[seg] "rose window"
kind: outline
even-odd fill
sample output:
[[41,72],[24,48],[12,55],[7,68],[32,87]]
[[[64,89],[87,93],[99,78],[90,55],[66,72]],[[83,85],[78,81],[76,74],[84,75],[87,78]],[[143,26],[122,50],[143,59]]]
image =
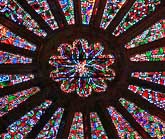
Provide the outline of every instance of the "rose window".
[[113,55],[112,54],[106,55],[103,54],[104,48],[102,44],[100,43],[96,43],[88,44],[88,41],[84,39],[78,39],[74,41],[72,45],[66,43],[62,44],[58,47],[58,51],[59,55],[55,55],[51,56],[49,62],[54,68],[54,70],[50,73],[50,77],[55,81],[60,83],[61,85],[61,90],[66,93],[76,92],[79,96],[84,97],[88,97],[93,92],[99,93],[105,91],[107,87],[106,80],[111,81],[115,78],[115,72],[111,67],[115,61],[115,59]]

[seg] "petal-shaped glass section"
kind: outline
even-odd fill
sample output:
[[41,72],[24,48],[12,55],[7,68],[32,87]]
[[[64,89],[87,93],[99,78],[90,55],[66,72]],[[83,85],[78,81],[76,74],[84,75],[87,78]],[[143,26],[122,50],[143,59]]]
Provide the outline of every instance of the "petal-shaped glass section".
[[149,133],[151,137],[162,138],[164,137],[165,133],[165,122],[161,121],[158,117],[155,116],[150,114],[146,111],[137,106],[133,103],[126,100],[122,98],[120,100],[121,103],[134,118],[135,118],[136,122],[137,122],[143,127],[145,131]]
[[114,1],[110,0],[107,0],[103,15],[100,26],[101,28],[106,29],[110,23],[119,11],[125,2],[127,0],[112,0]]
[[7,128],[7,133],[2,134],[1,137],[4,139],[14,138],[19,139],[25,138],[26,135],[31,131],[35,124],[39,121],[40,117],[44,114],[46,109],[50,106],[52,102],[48,100],[47,100],[40,105],[36,107],[32,110],[26,114],[20,119],[16,121]]
[[10,74],[11,75],[7,74],[8,75],[4,74],[0,74],[0,88],[3,88],[8,86],[12,86],[16,84],[23,83],[21,82],[26,82],[32,79],[34,79],[34,75],[32,74],[28,74],[24,75],[20,74],[12,74],[14,75]]
[[154,91],[150,89],[148,89],[141,87],[133,85],[129,85],[128,89],[132,91],[133,92],[138,94],[151,103],[155,104],[156,106],[165,110],[165,94],[163,93],[159,93],[161,92]]
[[130,75],[133,77],[138,78],[142,80],[144,80],[155,83],[163,85],[165,85],[165,72],[135,72]]
[[62,44],[58,47],[58,51],[60,56],[51,56],[49,62],[49,64],[53,66],[55,69],[50,73],[50,77],[55,81],[60,83],[61,85],[61,90],[66,93],[70,93],[76,91],[79,96],[83,97],[87,97],[91,94],[92,90],[93,90],[98,93],[106,91],[107,85],[104,80],[107,80],[112,81],[115,77],[115,72],[112,68],[111,70],[111,65],[115,62],[115,58],[112,54],[106,55],[102,54],[104,50],[104,48],[101,43],[93,43],[89,45],[87,40],[83,39],[78,39],[73,42],[73,45],[67,44]]
[[125,45],[125,48],[129,49],[132,48],[138,47],[138,46],[146,44],[150,42],[152,42],[156,40],[158,40],[165,37],[165,19],[163,19],[161,20],[149,28],[141,34],[136,37],[137,38],[132,39],[129,43]]
[[83,24],[89,24],[92,14],[95,2],[95,0],[81,0],[81,7],[82,21]]
[[118,36],[125,31],[126,31],[131,27],[147,16],[154,11],[155,11],[156,7],[156,5],[160,4],[160,0],[136,0],[136,1],[131,8],[124,17],[113,33],[113,35]]
[[25,90],[9,95],[3,96],[5,97],[0,98],[0,117],[8,113],[8,111],[9,111],[15,108],[20,104],[27,100],[30,97],[38,92],[39,92],[40,89],[38,87],[35,87]]
[[25,26],[28,30],[32,31],[39,36],[41,36],[45,37],[47,35],[45,31],[41,29],[40,28],[37,23],[36,23],[34,19],[32,19],[30,15],[14,0],[2,0],[4,1],[0,1],[0,13],[1,13],[7,17],[8,18],[20,25],[21,25]]
[[108,139],[108,138],[105,132],[101,122],[96,112],[91,112],[90,115],[91,129],[91,138],[94,139],[100,138],[104,139]]
[[116,111],[114,107],[108,107],[107,110],[108,110],[112,120],[118,132],[119,137],[122,139],[127,139],[125,138],[130,139],[142,139],[141,137],[130,125],[123,117],[121,114]]
[[75,24],[74,11],[73,0],[58,0],[61,7],[63,11],[65,16],[68,23],[69,24]]
[[0,64],[27,64],[32,63],[32,60],[33,59],[29,58],[22,56],[10,53],[6,52],[0,51]]
[[15,46],[16,47],[18,47],[29,50],[34,51],[36,50],[36,46],[28,42],[20,37],[13,33],[4,26],[0,24],[0,42],[3,43]]
[[44,139],[42,138],[51,139],[56,138],[60,124],[61,120],[64,110],[63,108],[58,108],[53,115],[49,121],[40,132],[38,135],[36,139]]
[[83,126],[83,120],[82,113],[78,112],[76,112],[74,116],[72,124],[69,135],[69,139],[80,139],[84,138],[84,134],[83,129],[84,131]]
[[131,57],[130,59],[131,61],[140,62],[150,61],[151,62],[161,61],[165,61],[165,47],[160,47],[162,48],[153,49],[155,50],[148,51],[142,54],[136,54],[136,55]]
[[54,17],[51,11],[50,10],[49,5],[47,1],[48,0],[26,0],[31,7],[43,18],[50,27],[54,30],[58,28],[57,22],[56,22]]

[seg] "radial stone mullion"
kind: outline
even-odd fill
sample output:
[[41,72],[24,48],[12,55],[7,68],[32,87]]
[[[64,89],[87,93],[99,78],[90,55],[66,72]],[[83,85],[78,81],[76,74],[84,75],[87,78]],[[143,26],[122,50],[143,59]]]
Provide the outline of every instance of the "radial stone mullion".
[[48,122],[51,118],[55,111],[57,110],[58,106],[57,104],[53,103],[54,104],[50,104],[52,105],[48,107],[45,112],[41,117],[38,123],[33,127],[31,131],[26,137],[27,138],[31,139],[32,138],[36,138],[37,136],[44,127]]
[[136,0],[126,0],[125,4],[124,4],[117,14],[111,22],[107,29],[108,32],[112,33],[122,20],[125,15],[130,9]]
[[27,30],[26,27],[17,25],[17,24],[10,20],[9,20],[5,17],[3,16],[5,15],[0,14],[0,24],[4,25],[6,27],[11,31],[21,37],[25,39],[29,42],[33,43],[34,44],[38,47],[40,46],[43,41],[43,39],[35,34],[31,31]]
[[165,93],[165,86],[163,85],[162,85],[155,83],[144,80],[141,80],[137,78],[132,77],[132,78],[129,79],[130,84],[137,85],[137,86],[141,86],[152,89],[152,90],[160,92]]
[[81,10],[81,4],[80,0],[73,0],[74,6],[74,11],[75,19],[75,23],[78,25],[82,24]]
[[147,44],[141,45],[140,47],[136,47],[132,49],[127,50],[127,55],[128,53],[129,57],[132,55],[137,54],[141,54],[146,52],[147,51],[151,51],[149,50],[155,49],[160,47],[165,46],[165,38],[164,38],[157,40],[153,42],[151,42]]
[[147,139],[151,138],[149,134],[146,132],[145,131],[136,121],[128,111],[118,102],[117,103],[115,106],[116,106],[116,110],[121,114],[123,115],[123,116],[130,124],[141,136],[143,138]]
[[70,111],[71,110],[67,111],[69,110],[64,110],[64,113],[62,117],[59,129],[57,134],[57,138],[61,139],[64,138],[68,138],[69,134],[73,119],[74,115],[74,112]]
[[34,72],[36,69],[35,65],[33,64],[0,64],[0,74],[19,74],[17,73],[21,74],[25,74]]
[[119,138],[117,131],[113,123],[109,114],[108,110],[100,104],[99,103],[96,107],[96,110],[100,118],[101,122],[103,126],[107,136],[109,137],[107,138]]
[[1,91],[0,96],[1,97],[2,97],[6,95],[10,95],[20,91],[28,89],[35,86],[38,86],[39,82],[37,79],[32,79],[34,80],[30,80],[26,82],[24,82],[11,86],[0,89],[0,93]]
[[83,121],[84,135],[84,139],[91,139],[91,128],[90,117],[90,113],[88,112],[83,112]]
[[139,107],[145,110],[152,115],[159,117],[160,119],[165,120],[165,113],[162,109],[158,107],[153,104],[149,103],[148,101],[144,99],[138,94],[134,93],[129,90],[127,90],[124,95],[123,98],[125,98],[125,99],[134,103]]
[[62,27],[67,25],[67,22],[63,12],[58,1],[59,0],[47,0],[48,3],[50,7],[50,9],[52,12],[53,16],[54,16],[56,21],[57,21],[58,26]]
[[129,62],[129,67],[131,70],[131,72],[153,72],[164,71],[165,69],[165,62],[159,61],[161,62]]
[[[24,102],[22,103],[16,108],[8,112],[7,114],[0,118],[0,125],[1,125],[1,121],[2,123],[3,124],[2,120],[3,121],[6,123],[4,124],[6,125],[2,125],[3,128],[6,128],[11,124],[22,117],[24,115],[31,110],[42,103],[43,102],[45,101],[46,97],[46,90],[41,90],[43,91],[39,92],[32,96]],[[0,134],[4,132],[5,131],[0,131]]]
[[25,56],[30,58],[35,56],[35,52],[31,51],[29,51],[25,49],[19,47],[15,47],[12,45],[7,44],[3,43],[0,43],[0,50],[3,51],[4,51],[18,55]]
[[155,11],[149,15],[145,18],[140,21],[134,26],[133,26],[127,31],[122,34],[121,35],[118,39],[120,40],[118,41],[122,44],[125,44],[129,42],[138,35],[140,34],[151,26],[158,21],[164,17],[165,10],[164,6],[163,8],[160,6],[159,6],[156,11]]
[[25,11],[29,13],[32,18],[39,24],[40,28],[44,29],[47,33],[53,32],[52,31],[52,30],[49,25],[45,22],[43,18],[39,15],[37,13],[27,2],[26,0],[15,0],[23,7],[21,8],[25,9]]

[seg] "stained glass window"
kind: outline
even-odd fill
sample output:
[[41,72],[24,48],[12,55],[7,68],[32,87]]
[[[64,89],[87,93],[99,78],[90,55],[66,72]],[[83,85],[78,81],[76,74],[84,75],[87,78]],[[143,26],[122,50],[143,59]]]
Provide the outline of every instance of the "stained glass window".
[[135,72],[130,75],[133,77],[138,78],[142,80],[144,80],[155,83],[163,85],[165,85],[165,72]]
[[113,80],[115,76],[115,72],[110,67],[114,62],[115,61],[114,56],[110,54],[108,55],[102,55],[104,48],[101,43],[94,43],[90,45],[89,46],[87,40],[82,39],[78,39],[73,42],[73,45],[67,44],[62,44],[58,47],[58,51],[60,54],[60,56],[51,56],[49,62],[55,69],[50,73],[50,77],[55,81],[61,83],[61,90],[66,93],[70,93],[76,91],[79,96],[83,97],[87,97],[91,95],[92,89],[96,92],[103,92],[106,90],[107,86],[104,80]]
[[99,138],[104,139],[108,139],[108,137],[107,137],[101,122],[97,114],[98,113],[92,112],[90,114],[91,130],[91,135],[92,139],[96,139]]
[[81,7],[82,21],[83,24],[89,24],[92,14],[95,2],[95,0],[81,0]]
[[53,30],[58,28],[57,23],[55,20],[54,16],[53,16],[51,11],[50,10],[49,6],[47,2],[47,0],[26,0],[30,6],[32,6],[33,9],[40,15],[41,15],[41,16],[49,25]]
[[8,133],[5,133],[0,136],[5,139],[14,138],[20,139],[25,138],[26,135],[31,131],[35,124],[39,121],[40,117],[44,114],[45,110],[49,107],[52,102],[48,100],[47,100],[44,102],[39,106],[38,106],[26,114],[19,120],[16,121],[7,128]]
[[153,62],[154,60],[154,62],[157,61],[165,61],[165,47],[160,47],[162,48],[153,49],[155,50],[148,51],[142,54],[137,54],[129,59],[132,61],[136,61],[137,62],[142,61],[140,62],[147,61]]
[[145,88],[133,85],[129,85],[128,89],[129,87],[129,91],[130,90],[135,93],[139,94],[141,96],[145,99],[149,101],[150,103],[154,103],[157,107],[162,108],[165,110],[165,94],[163,93],[157,92],[150,89],[145,89]]
[[132,48],[137,47],[141,45],[148,44],[146,43],[152,42],[154,41],[165,37],[165,19],[164,19],[162,20],[161,20],[152,26],[141,34],[139,35],[130,42],[129,43],[125,45],[125,48],[129,49]]
[[29,50],[34,51],[36,50],[36,46],[32,44],[31,44],[25,40],[21,38],[15,34],[13,33],[5,27],[4,26],[0,24],[0,42],[3,43],[11,45],[22,48]]
[[138,22],[143,19],[148,15],[154,11],[155,11],[156,7],[156,5],[160,4],[160,0],[136,0],[136,1],[133,5],[129,11],[124,17],[123,19],[117,27],[113,33],[113,35],[117,36],[121,34],[122,33],[127,30]]
[[56,112],[55,110],[55,112],[49,121],[40,132],[37,137],[37,139],[50,138],[56,138],[56,136],[58,132],[59,127],[61,120],[64,110],[63,108],[58,108]]
[[28,74],[24,75],[18,74],[13,75],[9,74],[11,75],[0,74],[0,88],[3,88],[8,86],[12,86],[19,83],[26,82],[34,78],[34,75],[32,74]]
[[6,0],[4,1],[0,1],[0,13],[4,14],[6,17],[17,23],[17,24],[26,26],[28,30],[32,31],[39,36],[44,36],[44,37],[46,36],[46,32],[44,30],[40,29],[38,25],[31,17],[27,12],[23,10],[19,4],[14,0]]
[[125,2],[127,0],[107,0],[107,1],[104,11],[100,26],[101,28],[106,29],[110,23],[116,15]]
[[9,95],[3,96],[5,97],[0,98],[0,117],[7,113],[9,111],[16,107],[20,104],[25,101],[30,97],[36,93],[40,90],[38,87],[33,87],[35,88],[32,88],[25,90]]
[[82,113],[78,112],[76,112],[74,116],[74,117],[70,131],[69,138],[70,139],[80,139],[84,138],[83,128],[83,124]]
[[30,58],[29,58],[22,56],[10,53],[6,52],[0,51],[0,64],[25,64],[32,63],[32,59]]
[[116,109],[112,107],[108,107],[110,108],[107,108],[111,117],[112,120],[118,132],[119,137],[122,139],[127,139],[125,138],[130,139],[141,139],[140,135],[132,128],[128,122],[124,119],[122,115],[115,110]]
[[165,134],[165,123],[162,121],[157,117],[148,113],[148,112],[140,108],[133,103],[130,102],[122,98],[120,100],[121,103],[135,119],[144,129],[145,131],[149,133],[151,137],[163,138]]
[[73,0],[58,0],[61,7],[65,15],[66,19],[69,25],[70,24],[74,24],[75,23],[74,14]]

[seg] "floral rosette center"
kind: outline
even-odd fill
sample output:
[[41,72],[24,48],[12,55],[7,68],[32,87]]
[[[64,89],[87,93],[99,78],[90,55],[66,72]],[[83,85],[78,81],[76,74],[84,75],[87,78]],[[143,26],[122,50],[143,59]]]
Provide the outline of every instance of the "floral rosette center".
[[74,41],[72,45],[65,43],[60,45],[57,50],[59,52],[59,56],[54,55],[50,57],[49,62],[49,64],[55,68],[52,72],[51,70],[50,76],[54,81],[59,82],[61,86],[61,90],[66,93],[76,92],[79,96],[84,97],[88,97],[92,92],[93,91],[98,93],[106,91],[107,85],[104,80],[107,80],[112,81],[115,77],[115,72],[111,67],[115,60],[114,56],[112,54],[106,55],[102,54],[104,50],[104,48],[101,43],[93,43],[89,45],[87,40],[83,39],[79,39]]

